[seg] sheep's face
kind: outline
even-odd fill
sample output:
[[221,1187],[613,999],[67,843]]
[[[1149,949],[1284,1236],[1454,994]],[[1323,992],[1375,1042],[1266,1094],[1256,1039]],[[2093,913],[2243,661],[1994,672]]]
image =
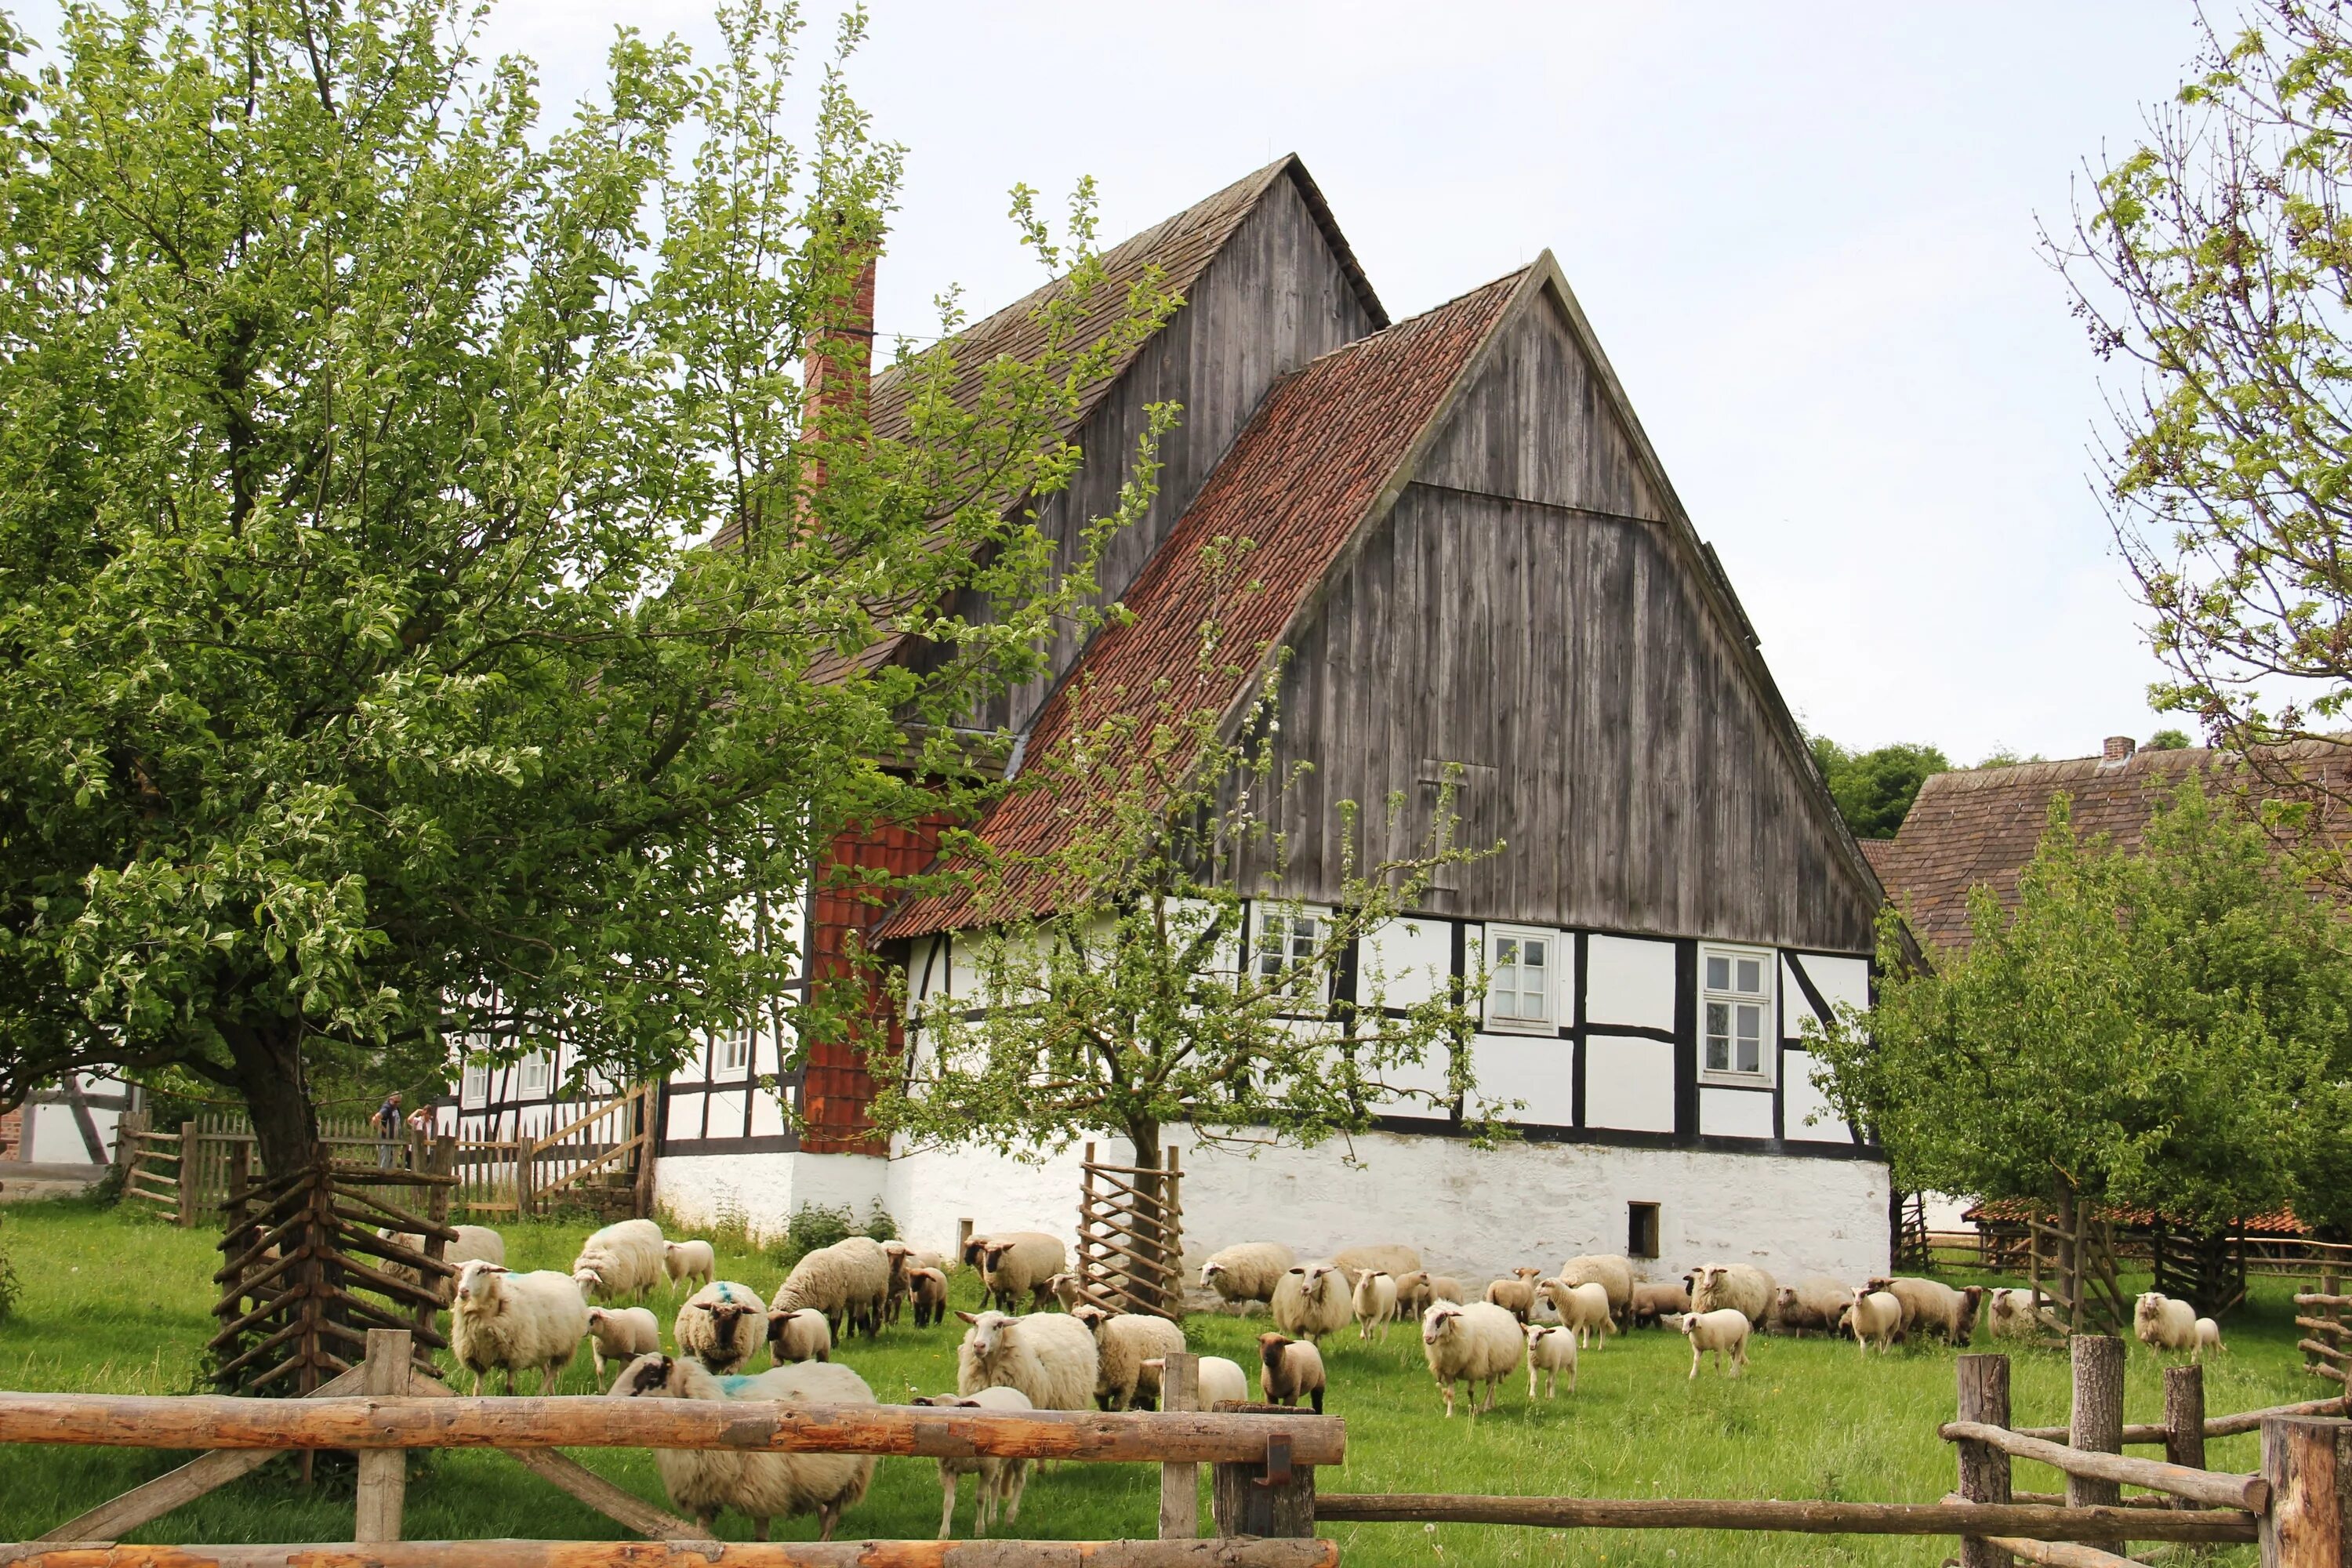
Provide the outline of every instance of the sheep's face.
[[1310,1298],[1320,1295],[1326,1288],[1326,1282],[1340,1272],[1335,1265],[1322,1264],[1310,1267],[1304,1270],[1306,1289]]
[[1089,1302],[1071,1309],[1070,1315],[1087,1327],[1090,1332],[1099,1337],[1103,1322],[1111,1315],[1103,1309]]
[[1548,1336],[1564,1331],[1554,1325],[1528,1325],[1525,1330],[1528,1345],[1531,1352],[1538,1349]]
[[1440,1303],[1431,1307],[1424,1317],[1423,1335],[1425,1344],[1433,1346],[1456,1330],[1464,1315],[1462,1309],[1454,1303]]
[[1004,1313],[990,1310],[976,1314],[960,1311],[957,1315],[970,1325],[964,1342],[971,1346],[977,1354],[984,1359],[995,1356],[1004,1348],[1007,1331],[1014,1321]]
[[575,1267],[572,1276],[573,1281],[583,1293],[601,1292],[604,1283],[599,1269],[593,1266]]
[[2135,1321],[2137,1326],[2147,1327],[2156,1322],[2168,1299],[2158,1292],[2147,1292],[2137,1296],[2135,1307]]
[[468,1260],[461,1268],[455,1294],[459,1300],[486,1307],[495,1302],[500,1294],[499,1278],[509,1272],[505,1267],[485,1260]]
[[966,1267],[979,1267],[988,1248],[988,1240],[982,1237],[975,1237],[965,1242],[961,1255],[962,1261]]
[[667,1397],[674,1394],[671,1385],[676,1368],[672,1357],[657,1352],[649,1352],[634,1359],[619,1374],[610,1391],[613,1397]]
[[1201,1273],[1201,1283],[1203,1288],[1211,1288],[1214,1280],[1226,1271],[1223,1265],[1213,1261],[1204,1264]]
[[1515,1276],[1520,1279],[1531,1283],[1542,1278],[1543,1271],[1538,1268],[1522,1266],[1514,1269]]
[[982,1268],[984,1272],[992,1274],[1001,1269],[1005,1258],[1012,1249],[1010,1244],[999,1244],[987,1248],[983,1255]]

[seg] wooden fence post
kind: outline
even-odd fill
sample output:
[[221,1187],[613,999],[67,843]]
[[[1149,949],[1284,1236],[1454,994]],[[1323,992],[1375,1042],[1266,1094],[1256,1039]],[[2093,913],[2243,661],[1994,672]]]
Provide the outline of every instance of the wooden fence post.
[[[2341,1294],[2341,1279],[2339,1271],[2332,1267],[2324,1267],[2320,1272],[2319,1295],[2331,1298]],[[2322,1342],[2305,1341],[2302,1342],[2305,1370],[2307,1374],[2318,1374],[2323,1363],[2317,1346]],[[2323,1308],[2314,1305],[2314,1312],[2329,1320],[2341,1321],[2341,1310],[2332,1305]]]
[[[372,1449],[359,1453],[354,1542],[395,1542],[401,1540],[407,1454],[399,1449]],[[412,1335],[405,1330],[371,1329],[367,1330],[362,1393],[371,1397],[404,1397],[410,1393]]]
[[659,1131],[658,1119],[662,1110],[659,1083],[647,1083],[638,1089],[637,1110],[640,1136],[634,1196],[634,1211],[636,1217],[652,1217],[656,1202],[656,1168]]
[[[1165,1463],[1161,1466],[1159,1534],[1160,1540],[1192,1540],[1198,1536],[1198,1465],[1192,1463]],[[1173,1352],[1167,1354],[1161,1375],[1161,1410],[1173,1413],[1198,1410],[1198,1356],[1189,1352]]]
[[[2122,1453],[2125,1345],[2114,1336],[2074,1333],[2069,1339],[2073,1383],[2068,1446],[2079,1450],[2112,1454]],[[2118,1482],[2069,1475],[2064,1496],[2069,1507],[2120,1506],[2121,1493]],[[2116,1555],[2126,1555],[2128,1548],[2121,1542],[2093,1543]]]
[[[1217,1462],[1212,1465],[1212,1507],[1218,1536],[1311,1537],[1315,1534],[1314,1467],[1292,1465],[1290,1442],[1285,1436],[1270,1436],[1265,1461]],[[1253,1406],[1257,1411],[1274,1410],[1273,1406]]]
[[961,1216],[958,1221],[958,1239],[956,1252],[952,1266],[956,1268],[962,1268],[975,1226],[974,1218],[968,1216]]
[[[2166,1462],[2195,1469],[2206,1469],[2205,1434],[2205,1402],[2200,1366],[2191,1364],[2164,1369],[2164,1415]],[[2190,1507],[2187,1500],[2174,1499],[2175,1508]]]
[[515,1165],[516,1212],[519,1220],[531,1217],[534,1201],[532,1191],[535,1148],[534,1140],[520,1125],[518,1118]]
[[184,1120],[181,1125],[180,1161],[178,1170],[178,1204],[176,1223],[182,1228],[194,1227],[197,1205],[198,1161],[198,1122]]
[[[2006,1354],[1963,1354],[1957,1358],[1958,1419],[2006,1427],[2010,1423],[2010,1361]],[[1957,1444],[1959,1496],[1968,1501],[2007,1504],[2011,1500],[2011,1460],[2007,1454],[1982,1442],[1964,1440]],[[2011,1554],[1980,1537],[1962,1537],[1958,1561],[1962,1568],[2011,1568]]]
[[2347,1490],[2352,1488],[2352,1421],[2317,1417],[2273,1416],[2262,1425],[2262,1473],[2273,1489],[2270,1507],[2259,1522],[2261,1568],[2337,1568],[2352,1560],[2352,1506],[2347,1506]]

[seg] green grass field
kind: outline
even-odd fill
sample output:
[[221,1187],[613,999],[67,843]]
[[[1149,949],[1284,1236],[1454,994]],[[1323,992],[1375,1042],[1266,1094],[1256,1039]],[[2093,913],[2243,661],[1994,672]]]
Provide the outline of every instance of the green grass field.
[[[1396,1328],[1384,1344],[1360,1345],[1350,1332],[1326,1348],[1332,1383],[1328,1411],[1348,1419],[1350,1460],[1317,1477],[1324,1491],[1443,1491],[1579,1496],[1935,1500],[1953,1485],[1953,1458],[1934,1429],[1953,1413],[1951,1352],[1925,1347],[1863,1359],[1850,1342],[1759,1339],[1747,1377],[1685,1379],[1689,1356],[1679,1335],[1645,1331],[1586,1354],[1579,1393],[1531,1405],[1520,1381],[1492,1416],[1444,1422],[1411,1329]],[[15,1317],[0,1325],[0,1388],[159,1394],[198,1392],[215,1256],[209,1237],[74,1202],[0,1210],[0,1234],[24,1288]],[[1937,1563],[1952,1551],[1950,1540],[1556,1531],[1482,1526],[1334,1526],[1349,1562],[1444,1568],[1454,1564]],[[447,1452],[418,1457],[408,1493],[405,1532],[411,1540],[482,1537],[614,1538],[619,1528],[492,1453]],[[307,1491],[279,1465],[155,1522],[131,1539],[162,1542],[331,1542],[349,1539],[350,1481],[330,1475]],[[0,1457],[0,1540],[23,1541],[187,1458],[142,1450],[17,1447]],[[1033,1479],[1014,1534],[1069,1538],[1145,1536],[1155,1532],[1158,1474],[1149,1466],[1066,1465]],[[2207,1371],[2208,1406],[2215,1414],[2321,1396],[2299,1368],[2286,1288],[2275,1288],[2224,1325],[2231,1350]],[[886,1402],[952,1388],[955,1322],[920,1333],[905,1325],[841,1352]],[[929,1461],[884,1460],[867,1499],[846,1517],[845,1536],[929,1538],[937,1528],[939,1489]],[[2063,1352],[2017,1355],[2012,1391],[2021,1425],[2063,1421],[2068,1375]],[[588,1224],[509,1227],[509,1261],[519,1268],[567,1268]],[[650,1500],[665,1500],[649,1454],[582,1449],[575,1457]],[[1197,1350],[1248,1363],[1257,1321],[1197,1316],[1187,1331]],[[2160,1419],[2159,1363],[2135,1344],[2129,1358],[2127,1420]],[[764,1258],[721,1252],[721,1274],[772,1291],[781,1272]],[[2254,1468],[2257,1439],[2249,1435],[2213,1445],[2216,1468]],[[2020,1489],[2057,1489],[2055,1472],[2021,1462]],[[564,1380],[564,1393],[593,1393],[585,1352]],[[814,1520],[779,1522],[780,1538],[813,1538]],[[2201,1558],[2224,1564],[2254,1560],[2248,1547]],[[727,1516],[719,1533],[747,1539],[746,1521]],[[665,1324],[677,1298],[652,1302]],[[970,1529],[970,1484],[957,1530]]]

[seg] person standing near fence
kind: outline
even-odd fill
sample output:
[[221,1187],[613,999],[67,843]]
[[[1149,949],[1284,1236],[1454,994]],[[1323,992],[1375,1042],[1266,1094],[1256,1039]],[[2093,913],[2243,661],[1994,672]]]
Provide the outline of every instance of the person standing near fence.
[[395,1089],[388,1094],[372,1119],[377,1137],[378,1163],[380,1168],[390,1169],[395,1165],[395,1152],[403,1134],[402,1095]]
[[407,1132],[405,1163],[410,1169],[421,1169],[434,1130],[434,1110],[430,1101],[423,1102],[408,1114],[405,1124]]

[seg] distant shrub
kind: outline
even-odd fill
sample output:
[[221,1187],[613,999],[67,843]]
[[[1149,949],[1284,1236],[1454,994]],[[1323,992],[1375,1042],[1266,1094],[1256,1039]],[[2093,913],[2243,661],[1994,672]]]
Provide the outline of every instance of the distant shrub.
[[5,1239],[0,1239],[0,1322],[5,1322],[11,1317],[21,1289],[10,1260]]

